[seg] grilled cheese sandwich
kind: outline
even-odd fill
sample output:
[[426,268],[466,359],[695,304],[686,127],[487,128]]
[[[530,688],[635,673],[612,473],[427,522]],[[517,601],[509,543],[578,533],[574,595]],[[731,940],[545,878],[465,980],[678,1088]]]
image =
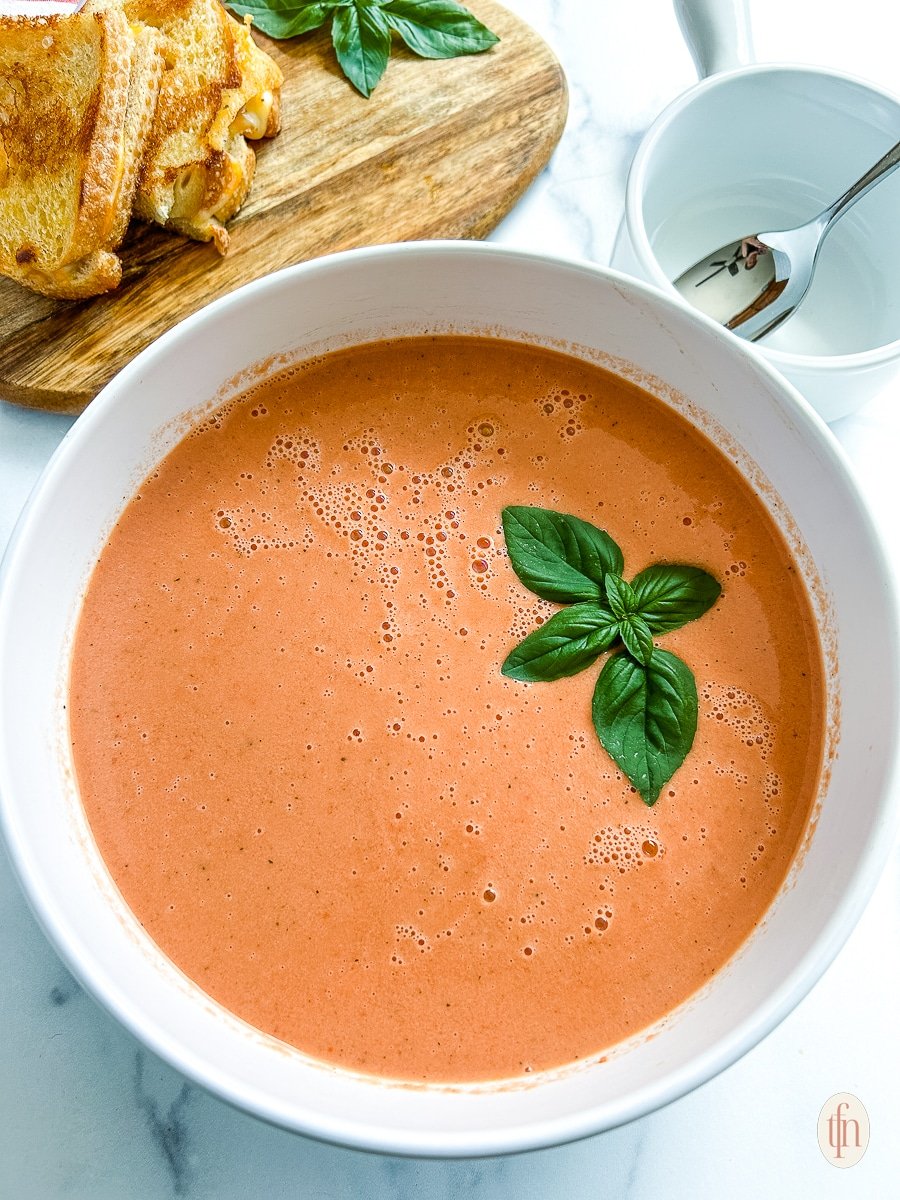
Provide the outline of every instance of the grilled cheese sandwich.
[[126,231],[143,151],[154,113],[163,68],[162,37],[153,29],[134,30],[116,0],[90,0],[78,14],[40,18],[0,18],[0,270],[39,292],[62,298],[80,299],[116,287],[121,277],[121,263],[115,251]]
[[228,15],[218,0],[88,0],[80,12],[39,18],[0,17],[0,271],[37,291],[58,298],[81,299],[116,287],[123,267],[117,253],[133,214],[202,241],[212,240],[223,254],[229,245],[225,224],[245,201],[257,162],[248,140],[274,135],[280,127],[281,72],[271,58],[256,46],[247,27]]
[[144,161],[135,202],[135,214],[196,239],[213,242],[222,254],[228,249],[228,234],[224,224],[244,202],[255,171],[255,155],[245,139],[273,135],[281,125],[278,100],[282,79],[280,69],[253,41],[248,28],[231,17],[217,0],[123,0],[130,21],[153,24],[168,40],[171,67],[162,84],[152,135]]

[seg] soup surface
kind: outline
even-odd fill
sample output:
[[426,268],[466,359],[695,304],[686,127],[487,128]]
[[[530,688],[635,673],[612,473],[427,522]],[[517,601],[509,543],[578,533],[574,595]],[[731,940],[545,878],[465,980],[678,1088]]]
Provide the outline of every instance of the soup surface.
[[[660,1018],[702,986],[754,930],[778,890],[804,833],[821,767],[824,718],[823,668],[811,607],[781,534],[731,463],[679,415],[637,387],[595,366],[548,350],[489,339],[444,337],[386,342],[323,356],[265,383],[206,419],[152,472],[117,522],[90,581],[75,641],[71,677],[71,739],[82,802],[102,854],[127,903],[162,950],[210,995],[251,1024],[317,1057],[380,1076],[427,1081],[473,1081],[522,1075],[593,1056]],[[722,582],[723,596],[705,616],[658,639],[692,668],[700,712],[694,747],[653,808],[647,807],[600,746],[590,718],[596,668],[553,683],[520,683],[500,675],[508,651],[556,610],[518,582],[505,550],[500,517],[504,505],[534,505],[574,514],[608,531],[624,550],[626,579],[656,560],[700,565]]]

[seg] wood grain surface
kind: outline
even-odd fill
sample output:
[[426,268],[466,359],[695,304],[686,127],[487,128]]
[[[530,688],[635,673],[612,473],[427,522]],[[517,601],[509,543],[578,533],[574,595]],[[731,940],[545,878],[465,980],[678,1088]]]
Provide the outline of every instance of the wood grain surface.
[[491,0],[472,0],[469,6],[502,40],[486,54],[444,61],[421,60],[396,43],[385,77],[368,101],[357,94],[338,70],[327,31],[281,43],[255,35],[285,72],[282,133],[259,147],[256,177],[247,203],[230,225],[231,249],[224,259],[211,247],[133,221],[122,248],[124,279],[117,291],[83,302],[52,301],[0,277],[0,398],[16,403],[78,413],[126,362],[178,321],[226,292],[284,266],[346,248],[417,239],[483,237],[496,225],[546,163],[562,131],[568,104],[563,70],[545,43],[527,25]]

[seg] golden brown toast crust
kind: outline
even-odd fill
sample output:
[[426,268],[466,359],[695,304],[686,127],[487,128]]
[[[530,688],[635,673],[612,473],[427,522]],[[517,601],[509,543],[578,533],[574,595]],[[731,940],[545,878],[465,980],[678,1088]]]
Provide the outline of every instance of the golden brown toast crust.
[[227,251],[229,237],[224,225],[244,203],[255,169],[255,154],[246,140],[274,134],[280,126],[281,71],[253,42],[248,28],[234,20],[217,0],[89,0],[79,14],[31,19],[0,17],[0,272],[47,296],[82,299],[117,286],[122,268],[116,253],[133,213]]
[[112,187],[103,179],[111,174],[109,135],[124,116],[126,93],[120,79],[130,71],[133,37],[119,10],[93,1],[75,18],[14,22],[11,18],[0,24],[0,132],[8,173],[0,195],[0,262],[5,270],[10,264],[51,269],[80,258],[98,245],[97,228],[106,220],[113,201]]
[[115,288],[121,277],[121,265],[114,251],[127,230],[135,184],[162,72],[162,37],[155,32],[133,31],[117,0],[91,0],[78,15],[31,20],[0,19],[0,162],[5,167],[0,183],[0,271],[44,294],[74,300]]
[[120,186],[120,192],[111,224],[108,245],[114,247],[119,245],[124,237],[131,219],[134,197],[148,141],[153,124],[166,63],[164,57],[167,46],[164,36],[157,30],[146,27],[134,30],[136,42],[133,58],[126,113],[125,142],[127,148]]
[[100,83],[94,94],[93,123],[83,136],[90,139],[82,150],[84,163],[77,219],[71,245],[63,261],[72,262],[89,254],[99,247],[106,248],[120,193],[126,153],[125,131],[130,79],[135,49],[135,38],[122,12],[112,5],[104,4],[92,10],[93,19],[100,25],[102,38],[102,55],[100,67]]
[[132,21],[151,20],[169,39],[172,68],[163,81],[155,122],[135,200],[135,213],[199,240],[213,240],[221,253],[228,248],[228,235],[224,225],[245,200],[255,168],[255,156],[245,140],[247,118],[242,115],[249,103],[259,105],[266,92],[268,109],[257,136],[276,133],[279,123],[278,93],[283,80],[278,67],[254,43],[247,28],[231,17],[217,0],[125,0],[125,10]]

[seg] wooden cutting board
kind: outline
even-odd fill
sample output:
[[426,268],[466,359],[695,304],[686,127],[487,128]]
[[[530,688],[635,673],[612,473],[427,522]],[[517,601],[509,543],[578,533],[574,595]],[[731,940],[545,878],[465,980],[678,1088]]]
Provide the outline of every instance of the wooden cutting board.
[[124,280],[115,292],[83,302],[52,301],[0,277],[0,397],[16,403],[78,413],[126,362],[181,319],[234,288],[287,265],[342,249],[416,239],[484,237],[505,215],[547,161],[561,133],[567,110],[566,81],[556,58],[531,28],[492,0],[472,0],[468,7],[502,39],[486,54],[443,61],[422,60],[396,44],[384,78],[368,101],[357,94],[339,71],[327,31],[280,43],[255,35],[284,72],[282,133],[259,145],[257,174],[247,203],[230,226],[231,249],[224,259],[211,247],[133,221],[122,249]]

